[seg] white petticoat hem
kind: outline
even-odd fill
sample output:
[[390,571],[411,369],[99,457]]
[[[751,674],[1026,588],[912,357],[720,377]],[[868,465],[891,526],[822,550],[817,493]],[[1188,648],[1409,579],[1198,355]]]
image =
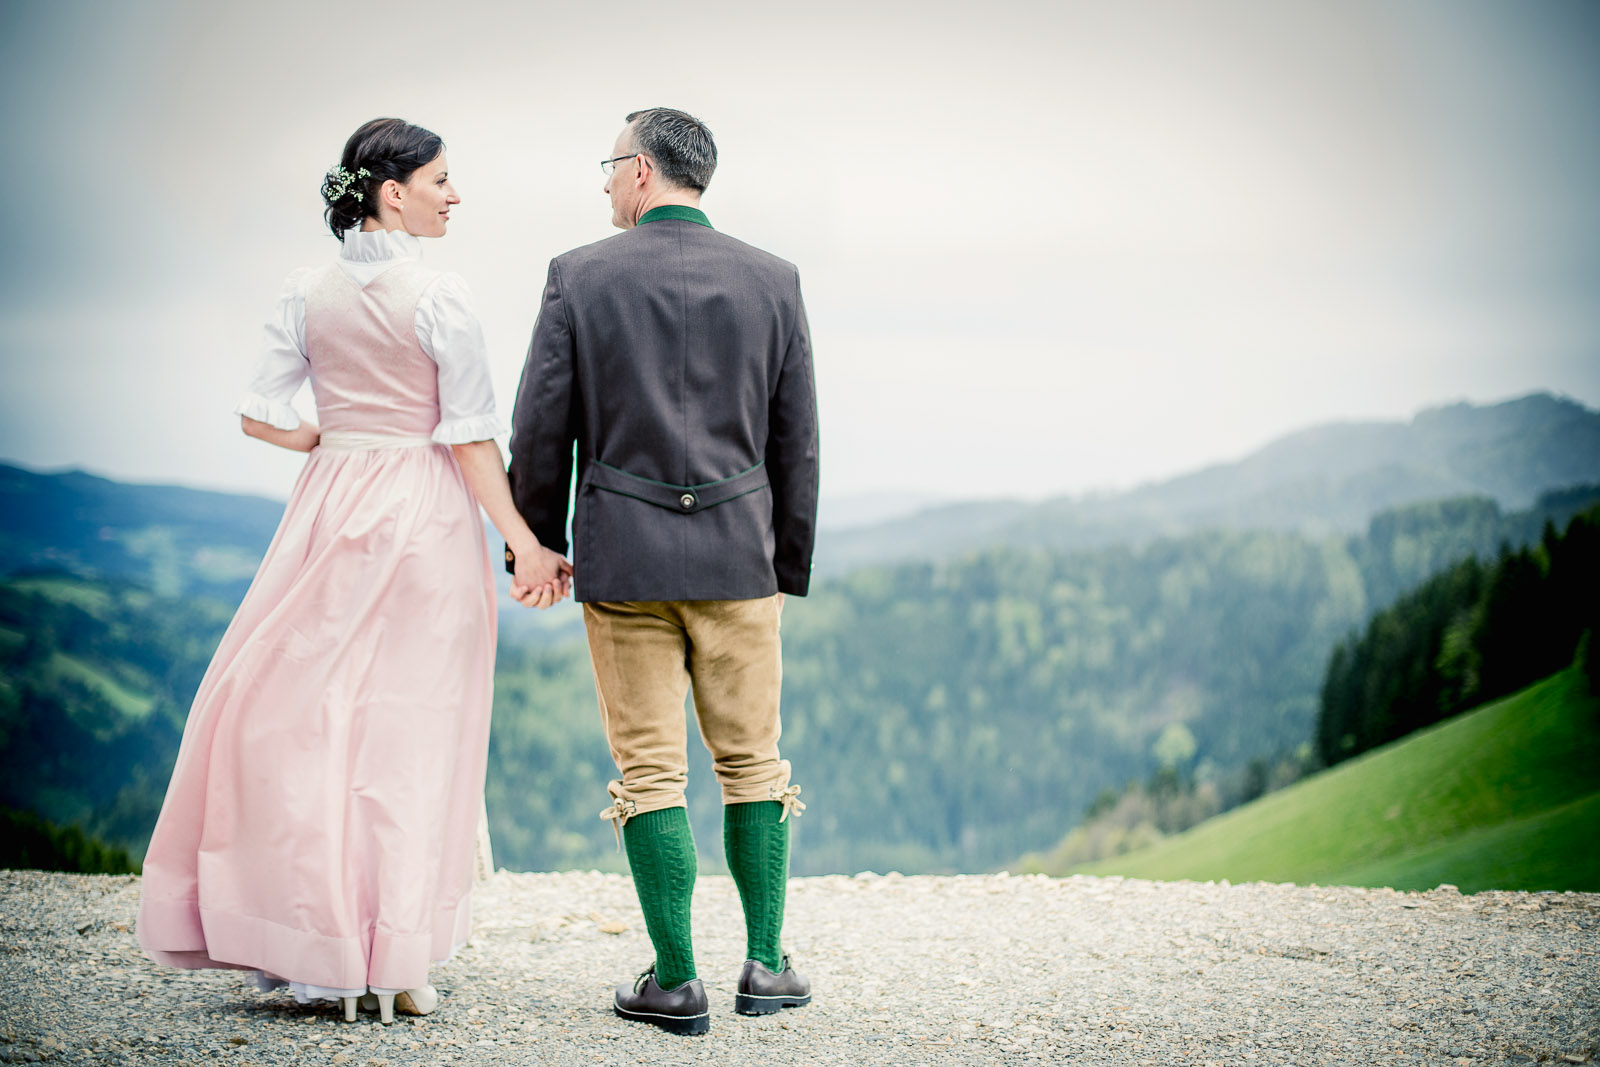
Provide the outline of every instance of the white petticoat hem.
[[[287,987],[292,993],[298,1003],[306,1004],[316,1000],[337,1000],[348,997],[359,997],[368,993],[379,995],[396,995],[407,990],[373,986],[351,989],[329,987],[289,980],[260,970],[246,972],[245,979],[246,986],[262,992],[268,992]],[[447,962],[452,959],[461,946],[456,944],[444,959],[432,962]]]

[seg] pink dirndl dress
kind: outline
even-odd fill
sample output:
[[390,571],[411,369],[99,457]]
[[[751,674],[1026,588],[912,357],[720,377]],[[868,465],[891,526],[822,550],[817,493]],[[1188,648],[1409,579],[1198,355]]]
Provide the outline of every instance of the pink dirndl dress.
[[[418,341],[419,307],[439,299],[441,275],[420,265],[403,234],[346,234],[346,254],[366,252],[368,281],[337,263],[290,279],[303,311],[303,356],[315,395],[324,442],[310,453],[271,545],[196,694],[161,814],[145,858],[137,937],[152,960],[171,966],[244,968],[293,983],[302,998],[415,989],[427,984],[430,961],[445,959],[468,937],[477,825],[483,800],[496,628],[490,559],[478,506],[444,438],[486,439],[499,427],[492,413],[441,421],[440,383],[462,379]],[[281,416],[299,383],[279,377],[262,418]],[[471,376],[487,389],[487,363]]]

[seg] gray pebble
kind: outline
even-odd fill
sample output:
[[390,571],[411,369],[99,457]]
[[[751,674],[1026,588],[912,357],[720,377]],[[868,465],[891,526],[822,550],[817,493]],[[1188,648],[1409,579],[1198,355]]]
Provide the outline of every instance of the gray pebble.
[[610,1012],[610,990],[648,964],[652,952],[629,880],[599,873],[497,874],[477,891],[473,939],[432,975],[442,1001],[436,1015],[381,1028],[370,1016],[349,1027],[333,1005],[298,1006],[288,993],[247,991],[230,971],[163,971],[142,958],[132,935],[137,879],[0,871],[0,995],[0,1061],[165,1064],[218,1060],[269,1067],[306,1063],[356,1067],[425,1065],[793,1063],[871,1065],[1000,1063],[1259,1064],[1589,1062],[1600,1042],[1600,895],[1388,891],[1284,885],[1163,883],[1118,879],[870,874],[797,879],[792,883],[785,934],[818,999],[808,1008],[752,1019],[732,1014],[734,987],[744,948],[737,893],[727,877],[703,877],[693,902],[697,960],[716,1015],[709,1036],[683,1039],[618,1019]]

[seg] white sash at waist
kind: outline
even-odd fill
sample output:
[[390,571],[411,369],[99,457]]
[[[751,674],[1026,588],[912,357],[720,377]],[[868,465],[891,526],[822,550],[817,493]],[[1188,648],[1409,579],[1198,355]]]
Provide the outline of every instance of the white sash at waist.
[[429,435],[399,435],[354,431],[327,431],[320,434],[319,447],[335,451],[364,451],[388,449],[426,447],[438,444]]

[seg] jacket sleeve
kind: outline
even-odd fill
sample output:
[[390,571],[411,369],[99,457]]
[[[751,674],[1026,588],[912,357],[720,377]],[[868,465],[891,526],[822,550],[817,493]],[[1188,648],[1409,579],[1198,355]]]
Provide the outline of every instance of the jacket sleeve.
[[542,545],[562,554],[568,553],[567,514],[577,428],[573,337],[564,301],[558,261],[552,260],[542,301],[516,397],[512,420],[509,479],[514,503]]
[[819,441],[812,357],[808,323],[796,275],[795,319],[769,405],[769,431],[765,459],[772,492],[775,541],[774,566],[780,592],[804,597],[808,590],[815,538],[819,483]]

